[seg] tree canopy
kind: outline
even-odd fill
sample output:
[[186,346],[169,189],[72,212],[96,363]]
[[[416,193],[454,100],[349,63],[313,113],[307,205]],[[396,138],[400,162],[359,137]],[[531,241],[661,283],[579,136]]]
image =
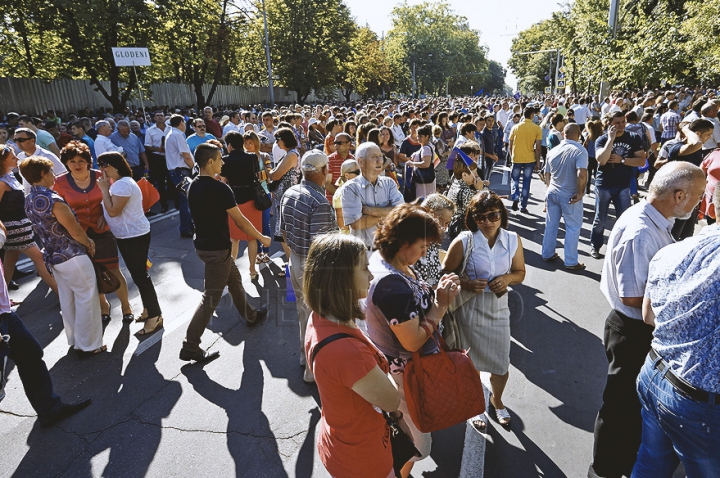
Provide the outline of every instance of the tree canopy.
[[544,79],[548,72],[548,61],[550,54],[521,55],[522,52],[560,47],[565,67],[567,84],[575,91],[584,92],[597,90],[601,81],[605,80],[615,87],[660,87],[665,85],[713,83],[720,83],[720,26],[716,19],[720,0],[657,0],[621,2],[617,32],[614,39],[607,25],[609,0],[576,0],[571,4],[567,4],[550,18],[538,23],[523,31],[513,41],[511,58],[508,64],[518,78],[520,89],[524,92],[539,91],[550,83]]
[[[0,27],[0,75],[46,79],[67,78],[88,80],[116,108],[121,108],[137,94],[137,87],[164,82],[185,83],[193,87],[199,108],[211,102],[217,85],[266,86],[267,78],[262,0],[126,0],[122,2],[103,0],[79,0],[72,2],[57,0],[0,0],[4,20]],[[470,28],[468,20],[453,11],[446,0],[426,1],[418,5],[400,4],[392,10],[392,30],[382,39],[366,26],[359,26],[343,0],[265,0],[274,83],[296,92],[301,103],[314,91],[320,95],[339,88],[348,101],[354,92],[367,97],[379,97],[393,90],[405,94],[412,93],[412,67],[415,63],[417,94],[444,94],[447,87],[451,94],[466,94],[471,86],[486,93],[503,90],[505,71],[501,64],[487,60],[487,48],[480,44],[480,32]],[[111,47],[147,46],[153,66],[136,70],[115,67]]]

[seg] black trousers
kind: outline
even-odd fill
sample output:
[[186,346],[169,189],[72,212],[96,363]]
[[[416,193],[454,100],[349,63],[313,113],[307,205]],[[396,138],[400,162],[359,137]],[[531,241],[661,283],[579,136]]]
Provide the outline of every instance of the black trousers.
[[604,341],[609,365],[606,385],[603,395],[603,404],[596,419],[594,431],[593,469],[596,475],[605,478],[619,478],[625,475],[630,477],[641,441],[642,424],[641,406],[636,389],[636,381],[651,346],[653,327],[640,320],[630,318],[613,309],[607,317],[604,332]]
[[127,268],[135,284],[138,288],[143,303],[143,307],[147,309],[148,317],[152,318],[161,315],[161,311],[155,288],[148,273],[147,264],[148,255],[151,238],[151,233],[149,232],[144,235],[125,239],[116,238],[117,245]]
[[165,156],[147,152],[149,167],[149,181],[155,186],[159,193],[161,206],[167,207],[168,203],[168,200],[175,198],[175,189],[168,172]]

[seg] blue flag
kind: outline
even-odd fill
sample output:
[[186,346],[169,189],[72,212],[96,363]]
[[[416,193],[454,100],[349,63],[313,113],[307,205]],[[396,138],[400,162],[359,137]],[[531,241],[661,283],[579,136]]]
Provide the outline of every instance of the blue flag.
[[474,162],[467,154],[463,152],[458,148],[453,148],[453,149],[448,157],[446,169],[451,170],[453,169],[455,160],[460,157],[469,168]]

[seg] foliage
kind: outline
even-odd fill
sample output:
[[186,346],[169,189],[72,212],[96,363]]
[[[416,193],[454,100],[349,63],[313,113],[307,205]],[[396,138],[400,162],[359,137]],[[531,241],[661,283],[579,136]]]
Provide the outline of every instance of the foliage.
[[[426,1],[416,5],[410,5],[406,2],[395,7],[392,12],[392,28],[389,32],[386,44],[388,60],[395,74],[394,87],[400,92],[409,94],[412,90],[412,68],[414,63],[417,88],[418,93],[444,94],[448,79],[452,88],[451,93],[468,92],[470,85],[480,85],[476,90],[482,88],[489,78],[489,68],[485,49],[480,46],[480,31],[470,29],[467,18],[456,14],[446,0],[435,2]],[[466,73],[478,73],[481,78]]]
[[659,87],[668,84],[688,84],[702,82],[716,82],[720,80],[720,28],[717,21],[717,12],[720,7],[720,0],[693,0],[686,2],[675,0],[621,1],[617,32],[614,39],[607,24],[609,0],[576,0],[570,5],[565,5],[561,11],[553,13],[552,17],[525,30],[513,41],[512,54],[509,65],[518,78],[521,89],[531,92],[540,90],[548,83],[544,78],[548,70],[548,55],[519,55],[524,51],[561,47],[568,81],[574,91],[588,92],[597,90],[602,79],[619,88]]
[[380,96],[392,79],[392,67],[385,54],[384,46],[375,33],[368,27],[358,27],[350,39],[350,49],[348,58],[344,61],[339,62],[338,69],[338,83],[343,91],[346,101],[350,101],[351,93],[356,92],[364,96]]

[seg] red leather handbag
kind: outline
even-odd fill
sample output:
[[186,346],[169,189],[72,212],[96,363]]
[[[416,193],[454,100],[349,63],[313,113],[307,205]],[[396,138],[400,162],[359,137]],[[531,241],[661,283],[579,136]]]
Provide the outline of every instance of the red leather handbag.
[[465,350],[450,350],[442,336],[436,337],[424,323],[420,325],[438,344],[440,353],[421,356],[419,351],[413,352],[413,357],[405,366],[403,382],[404,390],[410,416],[420,431],[426,433],[450,427],[486,411],[483,390],[479,375]]

